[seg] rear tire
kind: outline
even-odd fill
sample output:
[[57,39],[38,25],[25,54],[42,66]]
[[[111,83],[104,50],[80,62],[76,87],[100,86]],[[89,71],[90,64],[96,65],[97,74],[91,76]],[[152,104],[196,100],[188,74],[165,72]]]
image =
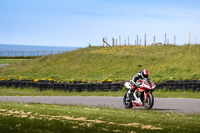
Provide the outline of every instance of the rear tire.
[[144,100],[144,105],[145,109],[151,109],[153,107],[154,103],[154,98],[152,94],[151,93],[147,95],[148,99],[147,97],[147,102],[145,102],[145,97]]
[[126,109],[129,109],[133,107],[132,102],[131,100],[126,100],[127,98],[127,92],[124,96],[123,100],[123,104]]

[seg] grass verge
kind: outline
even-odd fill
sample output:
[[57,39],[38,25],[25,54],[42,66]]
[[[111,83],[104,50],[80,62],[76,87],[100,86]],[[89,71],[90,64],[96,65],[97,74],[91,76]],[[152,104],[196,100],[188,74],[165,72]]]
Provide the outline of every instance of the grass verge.
[[146,46],[148,47],[140,46],[128,46],[106,47],[105,48],[99,47],[90,47],[64,53],[60,54],[45,56],[39,58],[21,62],[16,63],[6,67],[0,69],[0,78],[4,78],[19,79],[20,76],[27,80],[44,78],[47,79],[54,79],[58,81],[82,80],[87,81],[99,81],[107,79],[111,79],[114,81],[129,81],[134,75],[140,71],[145,68],[150,71],[150,77],[153,82],[157,82],[165,80],[178,80],[191,79],[196,80],[200,79],[200,60],[199,56],[200,50],[200,45],[194,45],[192,46]]
[[0,59],[0,64],[10,64],[17,63],[25,61],[30,61],[30,59]]
[[48,132],[58,132],[56,133],[65,132],[88,132],[86,133],[95,132],[126,132],[130,133],[141,132],[145,133],[146,132],[191,132],[195,133],[200,131],[199,122],[200,124],[200,115],[198,114],[189,115],[177,113],[162,112],[150,110],[134,110],[107,108],[80,106],[58,105],[34,104],[13,103],[9,102],[0,102],[0,129],[2,133],[35,132],[33,133]]
[[[33,88],[27,88],[23,89],[19,88],[8,88],[0,87],[0,96],[101,96],[118,97],[123,97],[126,92],[126,90],[124,90],[113,92],[109,91],[107,92],[98,91],[90,92],[85,91],[83,92],[74,92],[76,91],[70,92],[67,91],[67,92],[60,90],[55,90],[57,91],[51,90],[45,90],[41,92],[40,91],[39,89]],[[159,90],[154,92],[153,93],[154,97],[169,98],[195,98],[200,99],[200,92],[192,91],[193,90],[181,91],[182,90],[172,91],[163,90]]]

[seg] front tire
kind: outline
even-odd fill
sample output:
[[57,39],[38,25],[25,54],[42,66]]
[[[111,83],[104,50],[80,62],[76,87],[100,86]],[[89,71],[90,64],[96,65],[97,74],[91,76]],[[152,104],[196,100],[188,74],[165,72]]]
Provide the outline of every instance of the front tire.
[[154,98],[152,94],[151,93],[146,96],[148,97],[146,102],[144,97],[144,105],[145,109],[151,109],[153,107],[154,103]]
[[127,92],[124,96],[123,100],[123,104],[126,109],[129,109],[133,107],[132,102],[131,100],[126,100],[127,98]]

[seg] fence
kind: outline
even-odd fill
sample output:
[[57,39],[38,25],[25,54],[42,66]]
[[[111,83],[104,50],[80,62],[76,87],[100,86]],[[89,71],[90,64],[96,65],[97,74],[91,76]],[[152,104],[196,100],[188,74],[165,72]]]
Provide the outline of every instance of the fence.
[[[103,39],[103,43],[102,45],[103,47],[108,46],[119,46],[126,45],[124,46],[128,45],[143,46],[141,45],[146,46],[147,46],[147,43],[146,34],[144,34],[144,40],[142,45],[142,39],[138,37],[140,36],[138,35],[136,35],[136,39],[130,43],[129,35],[126,39],[122,40],[120,35],[119,38],[112,38],[112,42],[109,44],[107,40],[107,37],[104,37]],[[173,42],[170,43],[169,38],[167,38],[167,34],[166,32],[164,36],[164,40],[163,44],[162,42],[156,42],[156,36],[153,36],[153,42],[149,44],[152,45],[176,45],[177,40],[176,39],[176,35],[173,36]],[[188,43],[185,44],[191,45],[191,33],[189,33],[189,39]],[[195,35],[195,39],[194,44],[197,45],[197,41],[196,43],[197,38]]]
[[[95,83],[89,82],[91,83],[85,82],[80,82],[76,81],[72,83],[64,82],[61,83],[59,82],[44,80],[40,80],[37,82],[32,81],[34,80],[1,80],[0,82],[0,86],[8,87],[23,88],[28,88],[30,87],[39,88],[40,90],[41,91],[50,89],[57,90],[71,91],[75,91],[79,92],[86,91],[90,92],[91,91],[115,91],[122,90],[124,86],[124,82],[117,82],[119,83],[109,82]],[[170,80],[164,83],[156,83],[157,87],[157,89],[163,89],[165,88],[169,90],[174,90],[178,89],[185,90],[191,89],[194,91],[200,91],[200,80],[190,80],[174,81]]]
[[5,57],[16,56],[14,57],[19,56],[40,56],[49,55],[63,53],[67,51],[0,51],[0,56],[5,56],[3,57],[7,56]]

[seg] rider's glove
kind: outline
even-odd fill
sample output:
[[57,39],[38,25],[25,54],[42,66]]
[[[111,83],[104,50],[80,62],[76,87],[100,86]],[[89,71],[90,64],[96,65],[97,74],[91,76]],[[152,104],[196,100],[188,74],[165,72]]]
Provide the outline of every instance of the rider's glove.
[[137,83],[134,85],[138,88],[140,88],[140,85]]

